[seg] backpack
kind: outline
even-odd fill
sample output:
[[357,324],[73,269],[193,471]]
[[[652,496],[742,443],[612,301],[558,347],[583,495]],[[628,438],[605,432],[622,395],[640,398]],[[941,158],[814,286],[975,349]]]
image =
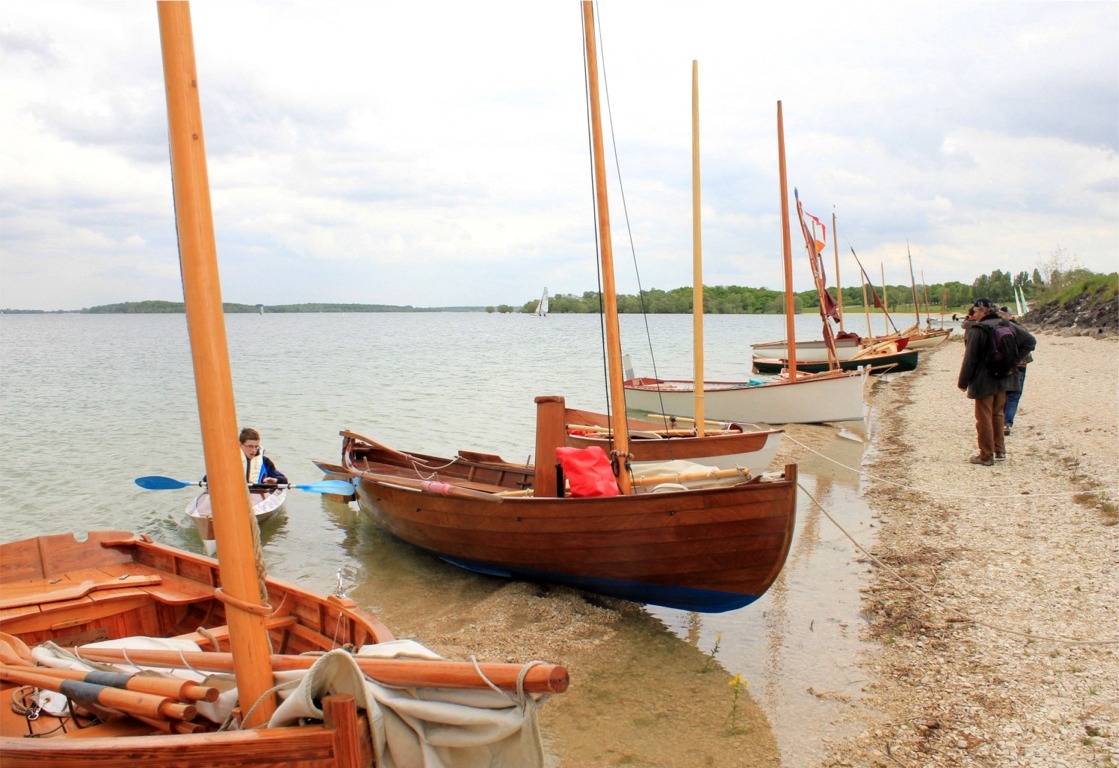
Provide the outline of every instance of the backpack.
[[989,370],[995,378],[1002,379],[1016,373],[1018,363],[1020,358],[1015,331],[1011,324],[1004,320],[992,329],[983,324],[979,323],[991,337],[991,346],[987,361]]

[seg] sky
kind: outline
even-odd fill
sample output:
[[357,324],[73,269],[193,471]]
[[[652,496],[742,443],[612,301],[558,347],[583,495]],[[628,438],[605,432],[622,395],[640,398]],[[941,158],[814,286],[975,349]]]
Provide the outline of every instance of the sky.
[[[831,216],[836,215],[842,284],[859,285],[852,247],[876,283],[909,284],[909,252],[918,283],[965,282],[997,269],[1014,274],[1057,263],[1111,273],[1119,262],[1119,2],[909,2],[770,4],[604,0],[599,9],[613,250],[620,293],[689,286],[693,278],[692,66],[698,61],[702,265],[704,284],[783,288],[776,112],[782,103],[789,195],[796,186],[806,209],[829,225],[826,266],[833,286]],[[206,0],[191,7],[223,301],[252,304],[363,303],[425,307],[524,304],[541,295],[596,291],[595,233],[580,6],[572,0],[476,3]],[[66,310],[127,301],[183,300],[172,201],[163,77],[155,3],[0,0],[0,308]],[[811,289],[808,261],[794,221],[794,286]]]

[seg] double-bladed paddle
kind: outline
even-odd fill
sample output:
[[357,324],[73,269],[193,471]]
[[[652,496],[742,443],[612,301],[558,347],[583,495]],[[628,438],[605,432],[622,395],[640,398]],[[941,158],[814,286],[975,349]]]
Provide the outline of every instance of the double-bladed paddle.
[[[312,493],[350,495],[354,494],[354,487],[351,483],[341,480],[326,480],[315,483],[309,484],[250,484],[250,491],[255,492],[261,492],[284,488],[292,488]],[[161,476],[143,476],[135,479],[135,483],[142,488],[150,490],[160,490],[179,489],[192,486],[206,487],[207,483],[203,481],[183,481]]]

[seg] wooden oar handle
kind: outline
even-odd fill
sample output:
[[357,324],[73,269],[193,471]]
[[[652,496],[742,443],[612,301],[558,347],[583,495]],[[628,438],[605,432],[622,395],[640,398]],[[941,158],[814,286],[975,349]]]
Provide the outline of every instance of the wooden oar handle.
[[81,681],[121,689],[143,692],[186,701],[216,701],[219,695],[219,689],[211,687],[198,685],[191,682],[178,679],[94,670],[88,671],[43,667],[36,667],[32,670],[38,674],[43,674],[62,679]]
[[154,719],[167,718],[189,720],[196,716],[196,708],[192,705],[175,702],[172,698],[142,692],[123,690],[87,682],[62,679],[39,673],[32,668],[2,666],[0,670],[0,679],[23,685],[29,685],[62,693],[72,699],[113,709],[126,713]]

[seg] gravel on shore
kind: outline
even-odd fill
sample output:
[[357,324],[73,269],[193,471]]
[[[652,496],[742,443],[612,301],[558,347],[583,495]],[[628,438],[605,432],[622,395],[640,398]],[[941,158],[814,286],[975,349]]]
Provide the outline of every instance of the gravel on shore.
[[871,396],[870,449],[864,462],[866,497],[880,529],[870,558],[873,575],[863,598],[871,649],[862,663],[868,677],[867,698],[852,716],[862,724],[858,738],[831,744],[823,767],[1012,766],[1110,768],[1119,765],[1119,523],[1119,339],[1040,335],[1012,434],[1007,439],[1008,459],[988,468],[967,463],[976,450],[972,403],[955,385],[963,350],[959,337],[924,356],[917,371],[876,386]]

